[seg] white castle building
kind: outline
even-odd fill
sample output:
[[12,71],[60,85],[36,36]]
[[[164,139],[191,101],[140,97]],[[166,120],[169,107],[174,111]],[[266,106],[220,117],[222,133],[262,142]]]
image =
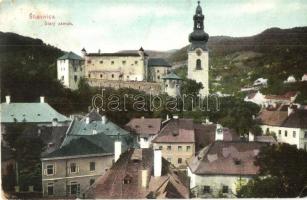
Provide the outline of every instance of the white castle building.
[[196,9],[196,12],[193,18],[194,22],[194,30],[189,36],[190,46],[188,50],[188,78],[196,81],[197,82],[201,82],[203,86],[203,89],[201,89],[200,93],[203,97],[209,95],[209,60],[207,44],[209,36],[204,30],[204,16],[202,13],[202,9],[198,0],[198,5]]

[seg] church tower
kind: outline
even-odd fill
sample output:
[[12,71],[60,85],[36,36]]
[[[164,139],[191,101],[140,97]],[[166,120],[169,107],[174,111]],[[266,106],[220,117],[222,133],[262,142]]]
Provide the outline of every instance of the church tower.
[[196,12],[193,18],[194,22],[194,28],[193,32],[189,35],[189,39],[190,45],[188,51],[188,78],[202,83],[203,87],[200,91],[202,97],[209,95],[209,60],[207,44],[209,36],[204,30],[204,16],[202,13],[202,9],[198,0],[198,5],[196,9]]

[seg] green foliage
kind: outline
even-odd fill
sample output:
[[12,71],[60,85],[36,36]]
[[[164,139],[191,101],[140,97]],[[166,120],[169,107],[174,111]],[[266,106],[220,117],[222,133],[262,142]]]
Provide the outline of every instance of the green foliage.
[[287,144],[280,144],[276,145],[268,146],[262,149],[256,158],[255,164],[260,167],[260,171],[259,176],[250,181],[244,186],[240,190],[238,194],[242,197],[247,197],[245,198],[254,197],[258,198],[265,197],[297,197],[300,193],[303,188],[307,185],[307,152],[302,149],[297,149],[296,146]]

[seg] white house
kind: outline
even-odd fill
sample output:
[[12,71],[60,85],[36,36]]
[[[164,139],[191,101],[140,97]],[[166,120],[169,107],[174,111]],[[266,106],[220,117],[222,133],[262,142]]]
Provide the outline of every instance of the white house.
[[78,89],[78,85],[81,78],[85,76],[84,63],[84,59],[81,57],[72,52],[69,52],[57,59],[57,76],[58,80],[60,80],[64,86],[73,90],[74,90]]
[[264,95],[259,91],[252,93],[247,95],[244,100],[244,101],[248,102],[252,102],[256,104],[262,106],[260,105],[264,105],[265,101],[265,95]]
[[267,84],[268,79],[260,78],[258,78],[258,79],[254,81],[253,86],[266,86]]
[[287,80],[283,82],[288,83],[292,83],[296,82],[296,80],[294,76],[292,75],[290,75],[287,79]]
[[307,73],[305,73],[302,77],[301,81],[307,81]]
[[259,142],[237,141],[215,141],[215,142],[207,146],[200,151],[198,155],[194,156],[188,163],[188,175],[190,178],[190,184],[191,192],[198,198],[203,198],[210,197],[208,198],[219,197],[235,197],[237,186],[240,183],[245,183],[258,173],[258,167],[254,165],[255,156],[258,154],[261,147],[268,144]]
[[295,147],[300,148],[307,150],[307,110],[295,108],[294,106],[281,105],[281,106],[274,110],[270,110],[264,109],[260,114],[258,118],[260,119],[262,125],[260,126],[264,133],[275,133],[278,142],[282,143],[286,143],[297,146]]

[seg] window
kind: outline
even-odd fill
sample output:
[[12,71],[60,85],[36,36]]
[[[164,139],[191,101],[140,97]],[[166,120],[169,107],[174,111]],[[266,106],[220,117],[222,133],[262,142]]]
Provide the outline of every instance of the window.
[[104,75],[100,74],[100,78],[104,77],[102,76]]
[[201,70],[202,69],[201,65],[201,61],[202,60],[198,59],[196,61],[196,70]]
[[138,61],[135,61],[135,64],[138,64]]
[[178,158],[178,164],[181,164],[182,162],[182,158]]
[[307,131],[305,131],[304,134],[304,138],[307,138]]
[[91,62],[91,60],[88,60],[87,63],[90,64]]
[[270,131],[268,127],[266,130],[266,134],[269,134]]
[[103,61],[100,61],[100,64],[103,64]]
[[95,171],[95,162],[90,162],[90,171]]
[[281,130],[278,131],[279,136],[281,136]]
[[125,65],[126,63],[125,59],[123,62],[122,60],[122,64]]
[[94,184],[95,180],[96,179],[90,179],[90,185]]
[[54,166],[52,165],[47,165],[47,175],[53,175],[54,173]]
[[222,193],[228,193],[229,191],[229,190],[228,186],[223,186],[222,191]]
[[159,146],[159,150],[162,150],[163,148],[163,146]]
[[157,79],[160,79],[160,76],[157,76]]
[[114,74],[112,74],[112,78],[114,78]]
[[190,151],[191,147],[190,146],[186,146],[186,151]]
[[127,79],[129,79],[129,76],[127,76]]
[[54,184],[52,183],[48,183],[47,188],[47,194],[49,195],[53,195],[54,193]]
[[182,146],[178,146],[178,151],[182,151]]
[[287,131],[285,131],[285,137],[287,137]]
[[293,131],[293,138],[296,138],[296,131]]
[[210,193],[210,186],[204,186],[203,191],[203,193],[207,194],[205,193]]
[[64,76],[63,77],[62,75],[61,80],[64,81]]
[[77,82],[77,78],[78,79],[76,74],[74,77],[74,81]]
[[70,189],[70,194],[75,195],[79,195],[80,193],[80,184],[79,184],[76,182],[71,182]]
[[114,61],[111,61],[112,66],[114,63]]
[[70,166],[70,172],[72,173],[76,173],[77,172],[77,168],[76,163],[71,163]]
[[77,68],[75,67],[73,67],[75,73],[77,70]]
[[170,151],[171,151],[171,146],[167,146],[167,150]]
[[159,73],[159,70],[157,70],[157,73]]
[[89,73],[88,75],[89,79],[91,76]]

